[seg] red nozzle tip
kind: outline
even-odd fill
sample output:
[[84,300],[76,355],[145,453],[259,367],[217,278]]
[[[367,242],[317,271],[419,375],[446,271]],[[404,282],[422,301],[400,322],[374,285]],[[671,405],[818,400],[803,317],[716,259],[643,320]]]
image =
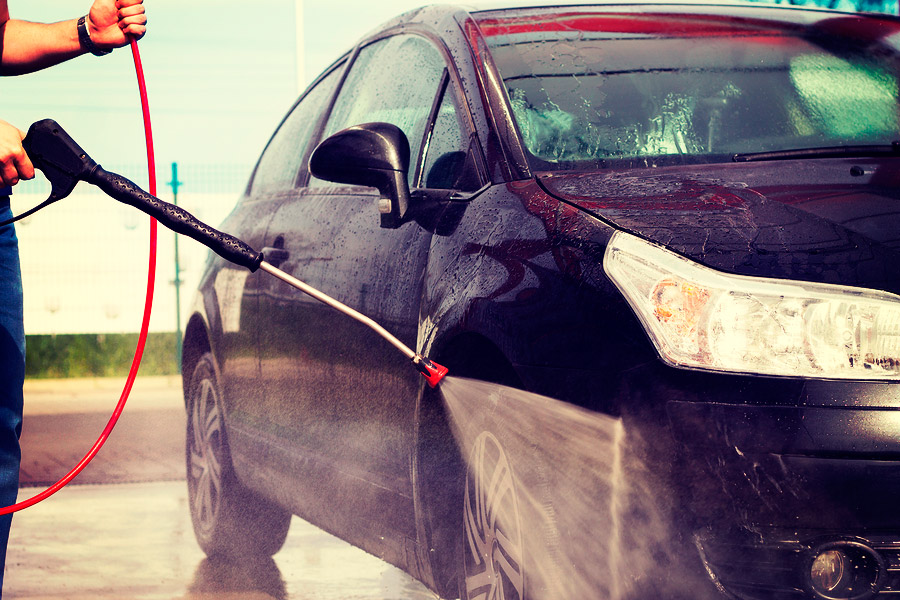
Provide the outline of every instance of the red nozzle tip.
[[416,365],[422,375],[425,377],[428,384],[431,388],[435,388],[438,384],[448,373],[448,368],[443,366],[424,357],[418,356],[417,357]]

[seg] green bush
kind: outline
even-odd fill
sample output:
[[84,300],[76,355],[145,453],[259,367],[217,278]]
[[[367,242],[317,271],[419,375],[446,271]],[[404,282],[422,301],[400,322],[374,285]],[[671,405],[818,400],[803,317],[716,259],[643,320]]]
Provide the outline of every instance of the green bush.
[[[139,335],[134,334],[92,334],[32,335],[26,337],[26,378],[110,377],[126,375],[130,369]],[[178,374],[179,368],[176,347],[176,332],[149,333],[146,343],[139,373],[146,376]]]

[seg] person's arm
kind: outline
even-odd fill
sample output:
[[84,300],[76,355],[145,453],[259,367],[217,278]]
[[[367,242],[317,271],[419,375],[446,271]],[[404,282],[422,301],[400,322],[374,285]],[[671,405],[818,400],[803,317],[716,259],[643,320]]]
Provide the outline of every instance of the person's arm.
[[[10,18],[6,0],[0,0],[0,75],[14,75],[32,72],[55,65],[80,55],[87,51],[80,43],[76,27],[77,19],[50,24],[34,23]],[[143,0],[95,0],[86,19],[87,30],[93,43],[100,49],[112,49],[128,44],[131,37],[140,38],[145,34],[147,20],[144,13]]]
[[34,167],[22,146],[22,140],[26,134],[8,122],[0,120],[0,183],[3,187],[16,185],[20,179],[28,180],[34,178]]
[[[21,141],[24,135],[18,128],[4,121],[0,121],[0,183],[5,187],[17,183],[20,176],[27,179],[29,171],[32,178],[34,174],[33,167],[23,149]],[[0,29],[9,21],[9,13],[7,0],[0,0]],[[23,161],[28,161],[27,165],[20,164]]]
[[[42,24],[10,19],[7,0],[0,0],[0,75],[20,74],[39,70],[86,53],[79,40],[77,29],[77,19],[53,24]],[[87,28],[92,41],[99,49],[109,49],[123,46],[129,43],[131,37],[140,38],[146,31],[146,18],[141,0],[95,0],[86,19]],[[23,131],[0,119],[0,186],[13,186],[21,180],[34,178],[34,166],[22,147]]]

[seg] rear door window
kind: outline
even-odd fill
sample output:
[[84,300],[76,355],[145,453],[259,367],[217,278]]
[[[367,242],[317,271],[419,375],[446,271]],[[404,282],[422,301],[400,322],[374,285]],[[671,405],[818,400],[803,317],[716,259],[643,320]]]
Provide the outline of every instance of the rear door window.
[[296,184],[310,138],[315,128],[318,118],[331,96],[338,82],[342,68],[338,66],[312,88],[290,112],[269,142],[259,162],[253,179],[252,194],[273,193],[293,189]]

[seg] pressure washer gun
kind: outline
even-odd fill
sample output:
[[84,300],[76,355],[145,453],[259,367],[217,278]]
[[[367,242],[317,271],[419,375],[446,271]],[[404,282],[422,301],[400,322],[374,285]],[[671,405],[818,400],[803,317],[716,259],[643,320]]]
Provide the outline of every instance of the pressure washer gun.
[[163,201],[145,191],[125,177],[105,170],[98,164],[51,118],[33,123],[23,141],[23,146],[35,167],[42,171],[51,184],[51,193],[45,202],[13,219],[19,220],[52,203],[67,197],[74,189],[78,181],[83,181],[98,187],[108,195],[149,215],[174,232],[188,236],[206,246],[223,258],[252,272],[261,269],[301,291],[370,327],[410,359],[433,389],[447,373],[448,369],[415,352],[373,320],[266,262],[264,256],[239,239],[208,226],[180,207]]

